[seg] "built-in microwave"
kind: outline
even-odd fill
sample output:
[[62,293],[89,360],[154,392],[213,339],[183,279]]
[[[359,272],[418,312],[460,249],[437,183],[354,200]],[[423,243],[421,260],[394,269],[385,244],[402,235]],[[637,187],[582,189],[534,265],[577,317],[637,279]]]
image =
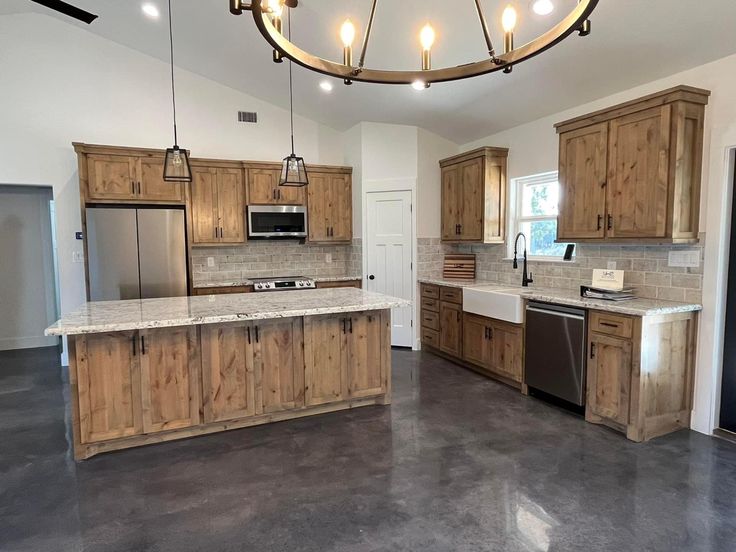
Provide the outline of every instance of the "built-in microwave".
[[283,205],[279,206],[267,205],[253,205],[247,207],[247,215],[248,237],[254,239],[263,239],[284,238],[299,239],[306,238],[308,234],[306,207],[302,206]]

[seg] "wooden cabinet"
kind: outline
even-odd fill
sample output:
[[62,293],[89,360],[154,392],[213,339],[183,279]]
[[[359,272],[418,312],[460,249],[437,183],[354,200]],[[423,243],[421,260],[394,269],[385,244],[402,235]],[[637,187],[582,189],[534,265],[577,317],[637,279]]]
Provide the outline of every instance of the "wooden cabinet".
[[309,173],[309,182],[307,200],[309,228],[309,241],[315,243],[351,242],[352,238],[352,182],[350,169],[338,169],[330,172],[324,172],[314,171]]
[[329,281],[319,281],[315,284],[317,289],[338,288],[362,288],[362,279],[355,279],[353,280]]
[[139,357],[136,331],[82,335],[75,337],[72,362],[76,367],[76,371],[71,374],[72,386],[76,386],[78,398],[78,416],[79,436],[81,443],[91,443],[141,434],[143,430]]
[[710,92],[686,86],[680,86],[555,125],[560,139],[559,164],[560,196],[558,222],[558,240],[669,243],[688,243],[697,241],[703,147],[704,112]]
[[507,181],[506,169],[508,153],[508,149],[485,147],[440,161],[441,173],[441,228],[443,241],[466,242],[503,243],[505,238],[506,195]]
[[192,243],[202,245],[212,244],[241,243],[245,242],[245,209],[242,169],[218,167],[192,166],[193,179],[191,186],[191,211],[193,234]]
[[141,391],[143,428],[145,433],[177,429],[193,426],[200,423],[200,356],[198,328],[193,326],[140,330],[140,339]]
[[390,351],[390,311],[352,313],[348,316],[330,315],[305,317],[304,324],[305,384],[305,405],[312,406],[349,399],[355,399],[386,394],[390,393],[390,358],[386,351]]
[[300,205],[305,205],[305,191],[303,187],[297,187],[279,186],[281,169],[280,166],[272,166],[252,168],[247,169],[248,204]]
[[202,379],[203,409],[205,423],[217,422],[252,416],[256,413],[255,375],[252,328],[250,323],[236,323],[202,326],[201,333]]
[[300,408],[304,405],[305,391],[305,369],[304,358],[303,325],[301,318],[288,318],[254,322],[254,354],[256,370],[255,390],[258,413],[269,413]]
[[521,384],[523,377],[523,349],[524,343],[523,326],[504,322],[469,313],[464,313],[463,328],[463,359],[472,364],[503,378]]
[[457,358],[462,358],[463,334],[462,289],[423,283],[420,288],[421,304],[421,338],[423,344],[439,350],[447,355]]
[[588,372],[587,395],[587,407],[592,414],[609,419],[619,424],[626,425],[629,421],[630,392],[632,361],[632,343],[628,340],[609,337],[603,335],[593,334],[589,342],[590,358]]
[[462,357],[462,305],[442,301],[440,304],[439,323],[440,327],[440,350],[450,355],[457,357]]
[[243,286],[233,286],[209,287],[193,288],[191,295],[195,296],[212,295],[232,294],[243,293],[249,293],[253,291],[253,285],[247,285]]
[[164,159],[162,155],[148,156],[94,154],[87,157],[87,175],[85,197],[90,201],[181,203],[185,201],[184,184],[177,182],[164,182],[163,177]]

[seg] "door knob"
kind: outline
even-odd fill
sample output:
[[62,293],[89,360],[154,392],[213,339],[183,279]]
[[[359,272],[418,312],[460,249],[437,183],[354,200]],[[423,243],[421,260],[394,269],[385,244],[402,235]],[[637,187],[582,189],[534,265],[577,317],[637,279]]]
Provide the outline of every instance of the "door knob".
[[370,280],[374,280],[375,278],[375,276],[373,275],[369,275],[368,279]]

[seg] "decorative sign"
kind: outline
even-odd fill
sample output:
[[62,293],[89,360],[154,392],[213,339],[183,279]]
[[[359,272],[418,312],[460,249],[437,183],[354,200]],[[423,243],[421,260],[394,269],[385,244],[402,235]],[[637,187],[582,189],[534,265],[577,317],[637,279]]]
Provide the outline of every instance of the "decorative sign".
[[602,289],[616,291],[621,291],[624,286],[624,270],[594,269],[593,272],[593,276],[592,287]]

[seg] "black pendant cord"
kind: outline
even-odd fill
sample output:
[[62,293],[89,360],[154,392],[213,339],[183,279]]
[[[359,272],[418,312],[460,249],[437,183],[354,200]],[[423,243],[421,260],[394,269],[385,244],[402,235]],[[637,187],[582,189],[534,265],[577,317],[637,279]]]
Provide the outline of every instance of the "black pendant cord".
[[[289,58],[289,86],[290,108],[291,143],[292,155],[293,157],[295,155],[294,136],[294,126],[293,103],[293,95],[292,72],[292,62]],[[291,9],[287,7],[288,11],[287,13],[288,21],[288,37],[290,43],[291,41]]]
[[170,43],[170,55],[171,77],[172,100],[173,116],[174,138],[174,147],[177,148],[178,146],[177,134],[176,115],[175,87],[174,76],[174,62],[173,39],[172,14],[171,5],[171,0],[168,0],[169,35]]

